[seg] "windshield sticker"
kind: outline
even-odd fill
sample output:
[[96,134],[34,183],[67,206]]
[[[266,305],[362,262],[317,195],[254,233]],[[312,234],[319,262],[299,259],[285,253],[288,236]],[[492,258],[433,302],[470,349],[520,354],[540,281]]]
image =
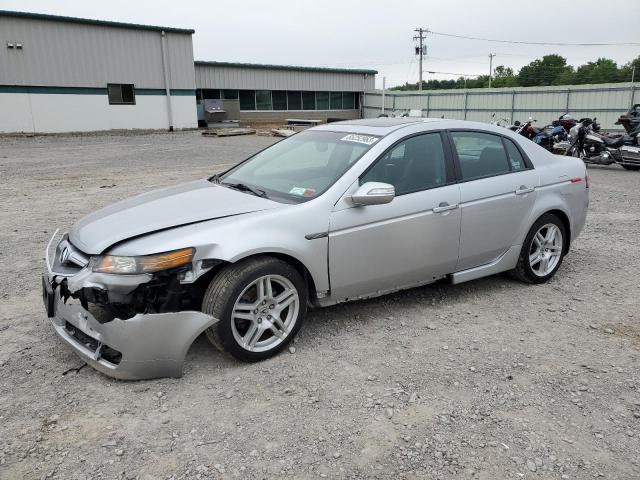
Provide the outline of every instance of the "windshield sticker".
[[350,134],[340,139],[343,141],[346,141],[359,143],[367,145],[371,145],[380,139],[377,137],[365,135],[355,134]]
[[315,195],[316,194],[316,190],[311,188],[297,187],[293,187],[289,192],[289,194],[307,197],[311,197]]

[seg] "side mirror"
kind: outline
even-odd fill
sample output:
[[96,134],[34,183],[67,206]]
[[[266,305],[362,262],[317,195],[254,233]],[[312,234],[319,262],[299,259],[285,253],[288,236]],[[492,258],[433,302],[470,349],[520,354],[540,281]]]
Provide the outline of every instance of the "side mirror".
[[351,197],[351,200],[355,205],[360,206],[386,204],[392,201],[395,196],[395,190],[394,186],[386,183],[374,182],[367,182],[359,187]]

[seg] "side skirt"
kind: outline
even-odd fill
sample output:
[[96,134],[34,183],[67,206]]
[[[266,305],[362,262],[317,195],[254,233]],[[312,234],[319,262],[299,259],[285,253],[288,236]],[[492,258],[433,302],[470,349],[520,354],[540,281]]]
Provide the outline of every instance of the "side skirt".
[[502,256],[488,264],[461,271],[454,273],[450,276],[453,284],[457,284],[496,274],[513,269],[517,264],[522,246],[520,245],[511,246]]

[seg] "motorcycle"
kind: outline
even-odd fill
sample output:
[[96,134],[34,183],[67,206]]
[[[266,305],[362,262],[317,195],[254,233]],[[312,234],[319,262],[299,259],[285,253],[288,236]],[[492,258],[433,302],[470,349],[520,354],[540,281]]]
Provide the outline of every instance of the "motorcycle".
[[567,131],[561,126],[548,125],[544,127],[537,133],[533,139],[534,142],[549,151],[554,151],[555,145],[563,141],[567,140],[568,136]]
[[589,164],[610,165],[614,163],[620,164],[624,169],[636,171],[640,170],[640,125],[634,130],[626,134],[617,136],[610,136],[599,133],[600,126],[595,119],[583,118],[569,132],[569,140],[570,144],[565,154],[581,158],[584,162]]
[[567,113],[562,115],[547,126],[542,128],[534,138],[534,142],[551,152],[558,154],[564,154],[570,145],[568,141],[568,133],[578,122],[569,114]]
[[533,127],[533,123],[537,121],[531,118],[530,116],[528,121],[523,123],[516,121],[508,128],[518,134],[522,135],[531,140],[535,137],[539,130]]
[[626,113],[621,115],[615,123],[617,125],[622,125],[627,133],[629,133],[637,129],[640,124],[640,104],[634,104]]

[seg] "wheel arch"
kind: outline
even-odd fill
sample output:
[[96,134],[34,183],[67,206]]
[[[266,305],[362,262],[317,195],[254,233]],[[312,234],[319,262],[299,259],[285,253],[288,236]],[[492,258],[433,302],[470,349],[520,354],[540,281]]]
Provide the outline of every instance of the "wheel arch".
[[536,221],[544,215],[546,214],[550,214],[554,215],[559,218],[563,225],[565,230],[566,236],[567,237],[563,247],[565,255],[569,251],[571,240],[571,224],[568,216],[563,210],[557,209],[552,209],[545,212],[536,219]]
[[235,264],[241,261],[245,261],[254,258],[265,257],[267,256],[279,259],[295,268],[302,277],[307,285],[308,295],[308,301],[314,306],[317,293],[316,283],[310,271],[302,261],[291,255],[283,252],[273,251],[260,251],[237,257],[232,260],[219,260],[218,264],[198,280],[208,285],[212,278],[216,276],[223,267],[230,265]]

